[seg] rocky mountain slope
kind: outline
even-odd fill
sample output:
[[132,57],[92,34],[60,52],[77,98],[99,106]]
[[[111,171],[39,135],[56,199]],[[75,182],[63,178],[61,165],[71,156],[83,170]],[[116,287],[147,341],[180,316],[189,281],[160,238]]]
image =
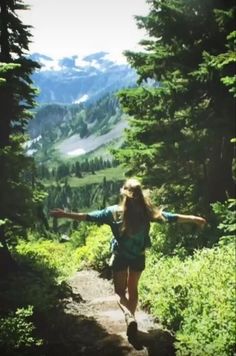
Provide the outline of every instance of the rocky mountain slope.
[[34,118],[29,124],[28,129],[30,134],[31,140],[28,144],[28,152],[35,154],[39,161],[46,159],[45,155],[51,154],[53,150],[57,152],[61,158],[69,158],[83,155],[96,150],[109,144],[115,140],[121,142],[121,138],[124,130],[128,125],[126,117],[121,110],[117,98],[111,94],[107,94],[106,96],[93,103],[85,105],[85,103],[69,105],[55,104],[44,105],[38,108]]
[[134,86],[136,82],[136,73],[126,64],[118,63],[111,59],[108,53],[98,52],[81,58],[77,55],[56,60],[41,54],[33,54],[31,58],[41,64],[41,69],[33,75],[34,85],[39,88],[40,93],[37,99],[39,105],[36,111],[35,118],[30,122],[28,127],[31,140],[28,144],[28,152],[34,154],[40,151],[39,158],[45,160],[45,155],[49,155],[54,151],[62,157],[80,156],[96,150],[117,140],[120,142],[124,128],[128,126],[126,117],[122,112],[116,94],[117,90]]

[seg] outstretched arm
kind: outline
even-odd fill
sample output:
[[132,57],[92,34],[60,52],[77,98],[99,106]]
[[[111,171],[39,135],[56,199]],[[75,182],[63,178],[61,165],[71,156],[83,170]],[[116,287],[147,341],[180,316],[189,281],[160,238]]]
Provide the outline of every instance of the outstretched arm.
[[205,223],[206,225],[206,220],[203,218],[198,216],[190,215],[176,214],[177,220],[177,222],[182,223],[194,223],[198,225],[200,227],[204,227]]
[[161,210],[160,212],[162,220],[170,222],[187,223],[194,223],[198,225],[199,227],[203,228],[206,223],[206,222],[205,218],[199,216],[191,215],[178,214],[165,211]]
[[87,214],[85,213],[66,212],[64,210],[60,209],[53,209],[55,210],[51,210],[49,214],[50,214],[50,216],[57,218],[67,218],[80,221],[85,221],[87,218]]

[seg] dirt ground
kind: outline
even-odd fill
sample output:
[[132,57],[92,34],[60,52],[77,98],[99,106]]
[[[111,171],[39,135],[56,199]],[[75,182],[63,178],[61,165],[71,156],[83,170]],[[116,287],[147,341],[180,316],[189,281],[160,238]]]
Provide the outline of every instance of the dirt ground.
[[[137,338],[140,350],[137,350],[135,345],[130,344],[127,339],[126,332],[126,325],[123,313],[117,304],[113,291],[112,281],[100,277],[96,271],[78,271],[69,282],[72,289],[72,296],[63,300],[63,319],[60,324],[60,315],[54,316],[53,321],[56,329],[55,340],[50,340],[50,346],[47,353],[51,355],[58,354],[73,356],[123,356],[127,355],[134,356],[171,356],[175,355],[173,344],[174,338],[167,330],[163,330],[159,324],[155,323],[151,316],[146,313],[142,310],[138,309],[136,316],[138,324],[138,334]],[[61,323],[61,331],[59,326]]]

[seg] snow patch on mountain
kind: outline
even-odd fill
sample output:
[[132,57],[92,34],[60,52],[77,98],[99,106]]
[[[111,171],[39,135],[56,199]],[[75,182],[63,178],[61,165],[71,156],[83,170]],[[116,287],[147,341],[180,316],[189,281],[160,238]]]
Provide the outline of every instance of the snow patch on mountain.
[[85,94],[84,95],[74,101],[73,103],[76,104],[82,103],[87,101],[89,97],[89,95]]
[[91,135],[88,137],[81,139],[79,135],[74,135],[60,143],[56,147],[62,155],[67,156],[79,156],[86,153],[93,151],[115,139],[121,138],[124,131],[124,129],[128,127],[128,121],[122,120],[109,132],[101,136]]

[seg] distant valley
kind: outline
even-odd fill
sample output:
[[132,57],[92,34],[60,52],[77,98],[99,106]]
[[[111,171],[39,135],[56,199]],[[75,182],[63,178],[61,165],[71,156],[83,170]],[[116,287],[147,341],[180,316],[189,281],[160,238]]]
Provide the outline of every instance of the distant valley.
[[115,145],[120,145],[122,141],[122,133],[128,125],[126,116],[121,111],[118,100],[115,94],[119,89],[135,86],[136,80],[136,73],[126,64],[119,64],[109,59],[109,55],[103,51],[79,59],[78,56],[56,60],[40,54],[32,54],[32,59],[40,63],[42,68],[33,75],[34,85],[39,88],[40,93],[37,99],[39,105],[35,113],[35,117],[29,124],[29,132],[31,140],[27,145],[29,154],[33,154],[38,162],[44,163],[56,156],[59,161],[66,158],[79,157],[98,150],[102,156],[107,156],[107,152],[101,148],[110,144]]

